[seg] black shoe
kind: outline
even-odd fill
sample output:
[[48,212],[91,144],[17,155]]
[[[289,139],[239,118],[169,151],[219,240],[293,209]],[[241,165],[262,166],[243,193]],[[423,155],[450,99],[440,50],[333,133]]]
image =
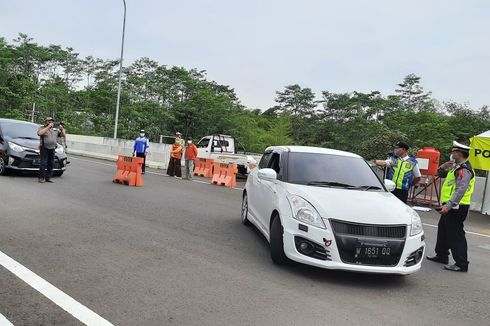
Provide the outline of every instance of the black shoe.
[[435,255],[433,256],[426,256],[427,260],[428,260],[439,263],[444,264],[448,264],[448,259],[446,256],[445,258]]
[[468,268],[463,268],[455,264],[453,265],[445,265],[444,268],[445,270],[457,272],[468,272]]
[[47,178],[45,181],[48,183],[54,183],[51,179]]
[[43,178],[39,178],[38,181],[40,183],[45,183],[45,179]]

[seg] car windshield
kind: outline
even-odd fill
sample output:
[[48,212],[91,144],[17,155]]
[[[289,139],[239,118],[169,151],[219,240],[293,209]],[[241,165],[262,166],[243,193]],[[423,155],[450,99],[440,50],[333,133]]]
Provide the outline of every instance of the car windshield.
[[35,124],[21,122],[9,121],[2,121],[0,125],[1,130],[4,137],[15,138],[40,139],[37,133],[39,126]]
[[201,148],[207,148],[209,144],[210,140],[209,138],[204,138],[198,143],[198,147]]
[[290,153],[288,163],[288,182],[298,184],[322,187],[333,187],[364,190],[385,190],[378,178],[362,158],[326,154],[310,153]]

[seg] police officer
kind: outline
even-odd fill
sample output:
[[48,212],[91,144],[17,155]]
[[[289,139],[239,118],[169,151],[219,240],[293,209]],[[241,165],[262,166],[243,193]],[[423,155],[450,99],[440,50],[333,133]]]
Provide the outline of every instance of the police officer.
[[[468,214],[475,181],[475,173],[468,159],[470,147],[454,142],[451,154],[451,161],[444,163],[440,168],[440,175],[446,177],[441,192],[441,201],[443,205],[440,209],[441,216],[438,225],[437,243],[435,248],[436,256],[427,256],[427,259],[438,263],[447,264],[443,267],[448,271],[464,272],[468,272],[467,247],[467,243],[463,224]],[[448,265],[448,260],[449,250],[450,248],[455,265]]]
[[149,141],[144,130],[140,130],[140,135],[135,141],[133,149],[133,156],[143,158],[142,170],[142,174],[145,174],[146,159],[149,149]]
[[394,149],[393,156],[384,161],[377,160],[371,161],[375,165],[389,168],[388,175],[388,179],[390,179],[396,184],[396,188],[393,192],[394,195],[406,204],[408,200],[409,191],[411,187],[419,182],[421,175],[418,165],[418,163],[416,159],[408,154],[409,146],[407,143],[400,141],[394,145]]

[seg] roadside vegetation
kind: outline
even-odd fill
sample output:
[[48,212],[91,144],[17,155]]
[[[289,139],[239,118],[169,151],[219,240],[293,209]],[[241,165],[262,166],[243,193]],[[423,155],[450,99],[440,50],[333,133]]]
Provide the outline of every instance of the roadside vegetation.
[[[453,139],[468,144],[470,137],[490,129],[490,114],[488,106],[475,108],[463,103],[437,101],[421,85],[421,78],[413,74],[406,76],[398,85],[394,94],[382,94],[377,91],[365,92],[334,93],[326,90],[317,95],[309,88],[294,84],[286,86],[274,94],[276,105],[270,108],[248,108],[243,105],[232,87],[208,80],[205,71],[180,67],[169,67],[148,58],[141,58],[124,68],[118,136],[122,138],[134,138],[143,127],[153,141],[158,141],[160,135],[172,135],[176,130],[195,138],[215,133],[232,134],[251,152],[262,152],[268,145],[289,144],[322,146],[355,152],[368,159],[385,157],[395,140],[405,140],[416,149],[425,146],[437,147],[446,157]],[[39,122],[46,116],[53,116],[57,121],[64,120],[70,133],[112,137],[115,114],[118,60],[105,60],[90,56],[83,58],[72,48],[55,45],[39,45],[28,35],[20,34],[12,42],[0,37],[0,117],[30,120],[34,103],[34,121]]]

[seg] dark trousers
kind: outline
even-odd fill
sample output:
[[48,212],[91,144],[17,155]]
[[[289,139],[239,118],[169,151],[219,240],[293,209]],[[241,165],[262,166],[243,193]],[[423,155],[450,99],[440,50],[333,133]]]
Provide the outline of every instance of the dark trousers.
[[399,199],[406,204],[408,200],[409,191],[407,190],[399,189],[395,189],[393,192],[394,195]]
[[145,173],[146,160],[146,156],[145,153],[136,153],[136,157],[143,158],[144,160],[143,159],[142,169],[142,173]]
[[468,214],[469,209],[469,205],[460,205],[458,209],[451,209],[447,215],[441,215],[438,225],[437,241],[435,249],[437,256],[445,258],[448,257],[450,249],[457,266],[466,269],[469,263],[467,259],[467,243],[463,224]]
[[55,154],[55,149],[47,149],[43,147],[41,147],[40,152],[40,159],[39,178],[42,179],[48,179],[52,177],[53,171],[54,162]]
[[167,174],[170,176],[175,176],[180,177],[182,176],[181,165],[181,159],[171,157],[169,163],[167,170]]

